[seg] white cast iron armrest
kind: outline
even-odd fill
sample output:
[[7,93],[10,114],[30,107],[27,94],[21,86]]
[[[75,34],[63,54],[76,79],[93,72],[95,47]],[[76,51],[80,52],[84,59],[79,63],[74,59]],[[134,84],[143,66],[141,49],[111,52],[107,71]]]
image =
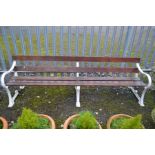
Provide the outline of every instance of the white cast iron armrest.
[[7,88],[7,87],[5,83],[5,76],[13,71],[13,70],[16,65],[16,61],[13,61],[11,68],[7,71],[2,74],[1,79],[1,84],[3,88]]
[[145,89],[147,89],[151,87],[152,81],[151,76],[143,71],[141,68],[139,63],[136,63],[136,65],[141,74],[142,74],[146,76],[147,76],[148,82],[148,83],[145,87]]

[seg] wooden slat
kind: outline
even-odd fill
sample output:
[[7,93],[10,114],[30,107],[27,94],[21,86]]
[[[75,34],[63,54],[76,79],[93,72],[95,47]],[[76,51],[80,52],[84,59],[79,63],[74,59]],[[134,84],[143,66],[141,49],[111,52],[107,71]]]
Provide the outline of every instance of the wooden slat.
[[16,81],[140,81],[140,79],[132,77],[51,77],[35,76],[31,77],[33,76],[20,76],[16,77],[12,77],[10,80],[15,82]]
[[16,66],[14,70],[16,71],[29,72],[51,72],[64,73],[68,73],[85,72],[91,72],[89,73],[98,72],[112,72],[119,73],[117,72],[128,73],[137,73],[139,72],[137,68],[132,68],[128,67],[124,68],[115,68],[117,67],[109,68],[111,67],[107,68],[102,68],[92,67],[94,68],[88,67],[77,67],[79,68],[75,67],[57,67],[41,66],[35,66],[37,67],[29,66]]
[[75,56],[77,57],[73,56],[27,56],[19,55],[17,56],[13,56],[13,60],[28,61],[77,61],[82,62],[80,61],[85,62],[125,62],[136,63],[140,62],[140,58],[135,58],[127,57],[129,58],[115,57],[85,57]]
[[7,85],[9,86],[11,85],[18,86],[22,85],[27,86],[119,86],[117,87],[124,86],[145,86],[145,84],[143,82],[139,81],[16,81],[14,82],[8,82]]

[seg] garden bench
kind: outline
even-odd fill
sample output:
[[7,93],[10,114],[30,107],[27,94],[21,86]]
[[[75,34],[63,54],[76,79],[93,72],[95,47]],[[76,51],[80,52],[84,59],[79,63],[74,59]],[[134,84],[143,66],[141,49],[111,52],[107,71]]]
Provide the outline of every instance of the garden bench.
[[[14,96],[12,96],[9,87],[12,86],[20,86],[21,90],[25,86],[75,86],[76,92],[76,106],[80,108],[80,86],[103,86],[126,87],[130,88],[137,98],[140,106],[144,106],[144,97],[146,92],[151,86],[152,81],[150,75],[146,73],[141,69],[139,64],[140,62],[140,58],[133,58],[111,57],[84,57],[76,56],[78,57],[72,56],[25,56],[20,55],[16,56],[13,56],[13,63],[10,69],[2,74],[1,78],[1,82],[2,86],[6,91],[9,99],[9,103],[8,107],[12,107],[19,92],[16,89]],[[53,73],[60,73],[64,74],[73,73],[76,75],[72,77],[70,76],[45,76],[46,74],[43,76],[37,75],[33,76],[29,76],[19,75],[21,73],[47,73],[47,75]],[[111,67],[111,65],[107,66],[100,65],[100,67],[89,67],[81,65],[83,62],[94,63],[106,63],[122,63],[123,65],[116,67]],[[80,76],[81,73],[105,73],[109,73],[116,74],[115,76],[109,77],[91,77],[87,76],[87,77]],[[58,62],[58,61],[62,63],[67,62],[75,64],[72,66],[66,67],[65,65],[60,67],[53,65],[48,65],[49,62]],[[146,84],[139,78],[139,74],[142,74],[146,76],[148,80],[148,84]],[[145,87],[140,96],[135,87]],[[26,64],[21,65],[17,65],[16,61],[26,62]],[[37,65],[30,65],[27,63],[31,61],[33,62],[40,63]],[[6,75],[13,73],[8,80],[5,80]],[[119,76],[115,73],[125,74],[126,76]],[[42,61],[46,62],[46,65],[40,65]],[[127,67],[127,63],[131,63],[130,67]],[[135,76],[127,76],[133,74]],[[135,67],[132,65],[135,64]]]

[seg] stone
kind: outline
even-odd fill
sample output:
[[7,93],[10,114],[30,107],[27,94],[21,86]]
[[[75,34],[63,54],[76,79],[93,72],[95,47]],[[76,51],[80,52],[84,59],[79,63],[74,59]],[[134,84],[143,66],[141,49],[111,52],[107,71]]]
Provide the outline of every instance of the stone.
[[37,98],[40,98],[40,96],[37,96]]
[[98,115],[98,112],[95,112],[96,115]]
[[11,121],[11,124],[14,124],[14,121]]

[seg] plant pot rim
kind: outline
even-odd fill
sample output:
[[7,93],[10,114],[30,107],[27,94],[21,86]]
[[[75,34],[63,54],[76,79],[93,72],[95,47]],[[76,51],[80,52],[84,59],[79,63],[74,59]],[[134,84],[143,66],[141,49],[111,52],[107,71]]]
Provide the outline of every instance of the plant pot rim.
[[[76,114],[69,116],[66,120],[63,127],[64,129],[68,129],[69,124],[71,123],[73,119],[79,117],[81,115],[77,114]],[[99,129],[103,129],[102,128],[98,121],[97,122],[99,126]]]
[[0,121],[1,121],[3,126],[2,129],[8,129],[8,124],[7,120],[3,117],[0,117]]
[[110,127],[113,120],[115,120],[115,119],[124,117],[128,118],[132,118],[132,116],[125,114],[116,114],[114,115],[113,115],[108,119],[107,124],[107,129],[112,129]]
[[49,120],[49,124],[51,129],[56,129],[56,125],[54,119],[48,115],[44,114],[38,114],[39,116],[45,118]]

